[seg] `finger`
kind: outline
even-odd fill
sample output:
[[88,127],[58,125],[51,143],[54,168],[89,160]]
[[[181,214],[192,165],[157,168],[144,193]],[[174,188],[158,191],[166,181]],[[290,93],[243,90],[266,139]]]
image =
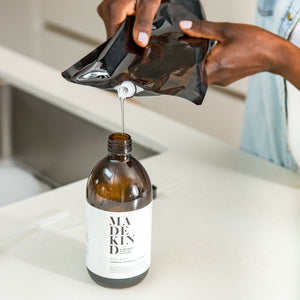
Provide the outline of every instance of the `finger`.
[[136,16],[134,25],[133,30],[133,38],[137,45],[141,46],[139,47],[144,47],[148,44],[150,35],[151,35],[152,25],[155,16],[159,7],[161,1],[159,0],[141,0],[137,2],[136,12]]
[[192,37],[200,38],[204,38],[216,40],[222,42],[226,40],[225,34],[227,26],[226,23],[213,22],[201,20],[197,21],[193,21],[185,20],[184,21],[180,21],[179,26],[182,31],[186,34]]
[[123,23],[127,16],[134,15],[135,13],[135,9],[136,1],[134,0],[128,0],[118,1],[110,0],[112,1],[104,0],[98,7],[97,9],[98,13],[103,20],[105,24],[107,34],[107,38],[108,38],[112,37],[119,28],[122,23]]
[[204,50],[207,46],[207,41],[206,39],[190,37],[188,36],[183,36],[178,39],[178,40],[180,43],[188,45],[191,47],[198,47],[196,48],[204,47]]

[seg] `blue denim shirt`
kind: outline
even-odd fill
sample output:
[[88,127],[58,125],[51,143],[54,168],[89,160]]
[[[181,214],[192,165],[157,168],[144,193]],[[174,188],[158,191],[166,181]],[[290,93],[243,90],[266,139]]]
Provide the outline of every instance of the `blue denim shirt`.
[[[287,136],[287,119],[288,115],[286,101],[286,88],[285,81],[281,76],[270,74],[272,73],[264,72],[250,77],[249,82],[244,120],[241,139],[241,149],[287,168],[297,171],[298,167],[292,157],[289,147]],[[258,0],[256,20],[257,25],[266,29],[287,39],[300,18],[300,0]]]

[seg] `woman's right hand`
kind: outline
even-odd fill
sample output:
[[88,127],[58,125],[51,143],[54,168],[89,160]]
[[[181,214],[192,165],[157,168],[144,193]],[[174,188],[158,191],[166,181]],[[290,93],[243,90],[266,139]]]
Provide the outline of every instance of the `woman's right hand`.
[[153,21],[162,0],[103,0],[98,7],[98,13],[104,21],[108,38],[112,37],[126,18],[128,16],[135,15],[135,21],[132,34],[133,35],[133,39],[138,46],[142,47],[146,47],[148,43],[152,28]]

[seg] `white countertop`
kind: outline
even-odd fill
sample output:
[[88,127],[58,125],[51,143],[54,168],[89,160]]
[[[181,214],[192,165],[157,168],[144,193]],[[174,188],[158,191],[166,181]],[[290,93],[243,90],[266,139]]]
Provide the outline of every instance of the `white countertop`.
[[[98,286],[90,279],[85,268],[85,180],[0,208],[0,267],[1,299],[163,299],[248,300],[253,299],[274,300],[279,299],[300,300],[300,176],[289,171],[242,152],[190,128],[134,104],[126,103],[126,129],[137,142],[164,153],[142,160],[153,183],[158,186],[158,197],[154,202],[152,260],[150,272],[141,284],[124,290],[112,290]],[[114,132],[120,128],[119,104],[115,96],[92,88],[79,86],[64,81],[57,71],[0,47],[0,78],[13,85]]]

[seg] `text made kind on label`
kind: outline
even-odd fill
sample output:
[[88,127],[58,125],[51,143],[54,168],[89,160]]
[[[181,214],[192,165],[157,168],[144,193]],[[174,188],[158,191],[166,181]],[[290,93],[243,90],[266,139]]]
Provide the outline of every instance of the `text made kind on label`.
[[110,219],[110,254],[116,254],[120,252],[120,246],[126,246],[133,245],[134,243],[134,234],[130,233],[130,228],[131,224],[129,218],[127,217],[124,218],[120,217],[115,217],[115,218],[111,216]]

